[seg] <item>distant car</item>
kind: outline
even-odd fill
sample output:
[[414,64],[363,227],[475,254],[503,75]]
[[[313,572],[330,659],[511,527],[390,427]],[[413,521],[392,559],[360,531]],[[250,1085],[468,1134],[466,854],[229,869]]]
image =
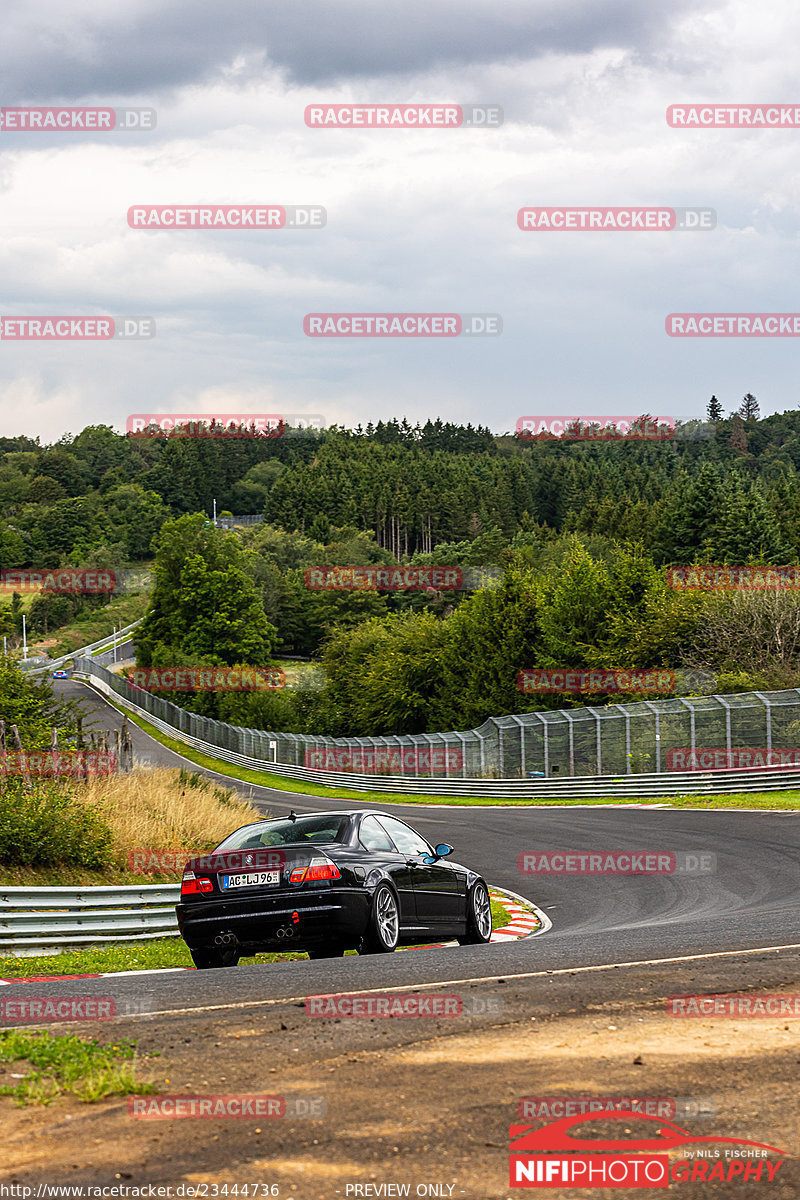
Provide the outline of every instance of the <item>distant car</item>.
[[58,679],[63,679],[68,678],[68,674],[66,670],[60,669],[53,672],[53,678]]
[[338,957],[348,948],[363,953],[388,953],[400,946],[455,939],[463,945],[489,942],[493,930],[488,886],[481,876],[464,866],[443,861],[453,850],[444,842],[434,848],[405,822],[379,811],[341,811],[261,820],[238,829],[208,855],[191,859],[184,870],[180,902],[176,907],[179,929],[198,968],[234,967],[242,956],[267,951],[302,950],[315,959]]

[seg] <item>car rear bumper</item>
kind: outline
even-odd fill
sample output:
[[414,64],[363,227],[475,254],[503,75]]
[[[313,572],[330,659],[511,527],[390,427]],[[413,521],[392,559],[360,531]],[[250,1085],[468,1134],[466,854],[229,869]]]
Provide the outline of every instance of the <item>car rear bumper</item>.
[[[219,935],[233,933],[238,944],[253,949],[288,950],[294,947],[302,949],[336,941],[355,946],[364,935],[370,907],[370,893],[344,889],[319,889],[302,894],[282,892],[274,894],[182,902],[176,906],[179,932],[191,949],[212,946]],[[280,930],[292,932],[287,936],[279,935]]]

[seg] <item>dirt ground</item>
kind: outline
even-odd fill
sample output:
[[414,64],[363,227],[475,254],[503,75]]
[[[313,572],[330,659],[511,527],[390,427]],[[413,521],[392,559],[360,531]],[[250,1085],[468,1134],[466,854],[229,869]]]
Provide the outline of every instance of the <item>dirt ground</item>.
[[[689,1198],[716,1196],[796,1198],[800,1193],[797,1157],[800,1019],[673,1019],[650,997],[605,998],[569,1009],[569,995],[559,996],[561,1011],[549,1013],[539,994],[533,1003],[525,985],[500,980],[491,994],[505,998],[502,1016],[441,1019],[310,1019],[301,1005],[283,1002],[238,1013],[116,1021],[113,1032],[70,1026],[93,1036],[137,1037],[143,1054],[160,1050],[160,1056],[142,1059],[142,1076],[155,1080],[162,1094],[277,1094],[324,1098],[326,1114],[319,1118],[133,1119],[126,1098],[86,1105],[62,1097],[47,1108],[16,1109],[8,1098],[0,1099],[4,1166],[0,1178],[7,1185],[84,1185],[70,1194],[92,1196],[86,1185],[172,1185],[162,1196],[190,1195],[186,1184],[208,1184],[197,1193],[214,1196],[214,1185],[277,1184],[279,1195],[308,1199],[410,1195],[496,1200],[525,1193],[509,1186],[509,1124],[543,1122],[519,1115],[521,1097],[642,1096],[702,1101],[699,1114],[681,1110],[667,1119],[695,1134],[742,1138],[779,1147],[788,1153],[773,1182],[673,1183],[670,1191]],[[595,1188],[593,1197],[640,1195],[648,1192]],[[589,1195],[586,1190],[547,1188],[548,1197]],[[800,993],[800,983],[780,989]]]

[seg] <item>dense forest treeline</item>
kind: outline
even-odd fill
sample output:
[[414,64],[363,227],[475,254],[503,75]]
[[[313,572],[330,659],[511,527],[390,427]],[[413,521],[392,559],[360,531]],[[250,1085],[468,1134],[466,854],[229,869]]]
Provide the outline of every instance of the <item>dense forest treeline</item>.
[[[659,441],[526,439],[436,420],[422,426],[396,420],[350,431],[336,428],[280,438],[132,438],[97,425],[48,447],[26,438],[0,438],[0,567],[121,566],[155,558],[155,587],[137,650],[141,665],[268,665],[277,653],[316,657],[324,666],[316,685],[282,693],[182,696],[179,703],[238,724],[341,735],[413,732],[471,726],[492,715],[587,701],[520,694],[515,684],[518,671],[529,666],[700,667],[716,676],[718,691],[800,684],[800,609],[792,595],[701,595],[670,592],[663,567],[672,563],[800,563],[800,411],[759,419],[753,396],[739,413],[726,419],[712,403],[707,420],[678,424],[674,438]],[[302,574],[308,566],[399,563],[496,567],[495,584],[474,592],[310,591]],[[41,597],[30,610],[31,629],[53,628],[81,603],[102,604],[103,600]],[[264,513],[264,524],[226,534],[208,520],[215,500],[218,512]],[[3,633],[19,624],[19,603],[0,608]]]
[[[440,543],[475,538],[481,531],[497,526],[507,537],[532,526],[647,540],[660,562],[706,547],[716,555],[798,555],[800,548],[800,410],[758,419],[731,418],[678,424],[674,438],[658,441],[525,439],[436,420],[412,427],[405,421],[380,422],[352,432],[335,428],[282,437],[146,438],[118,435],[107,426],[91,426],[48,447],[26,437],[0,438],[0,567],[116,563],[148,558],[154,537],[167,518],[198,511],[244,513],[265,513],[268,522],[327,542],[332,527],[352,526],[373,534],[379,545],[398,557],[433,552]],[[699,538],[690,527],[698,514],[703,517]],[[684,533],[674,537],[676,513]]]

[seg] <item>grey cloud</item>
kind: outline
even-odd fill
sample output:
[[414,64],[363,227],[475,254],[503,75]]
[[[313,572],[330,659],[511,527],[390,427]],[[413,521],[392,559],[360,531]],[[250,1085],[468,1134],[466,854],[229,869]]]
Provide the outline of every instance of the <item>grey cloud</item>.
[[308,0],[304,3],[278,0],[163,0],[161,4],[132,0],[120,7],[99,8],[92,0],[80,0],[66,12],[59,0],[45,0],[32,9],[27,0],[13,0],[4,18],[5,50],[0,53],[5,103],[75,101],[88,96],[145,96],[169,88],[210,82],[238,56],[246,60],[245,77],[276,66],[296,85],[331,84],[343,79],[415,74],[434,69],[538,58],[549,53],[585,53],[604,46],[643,52],[656,50],[681,12],[702,7],[698,0],[609,0],[601,5],[595,0],[510,0],[501,5],[487,1],[407,0],[400,5],[376,8],[373,0]]

